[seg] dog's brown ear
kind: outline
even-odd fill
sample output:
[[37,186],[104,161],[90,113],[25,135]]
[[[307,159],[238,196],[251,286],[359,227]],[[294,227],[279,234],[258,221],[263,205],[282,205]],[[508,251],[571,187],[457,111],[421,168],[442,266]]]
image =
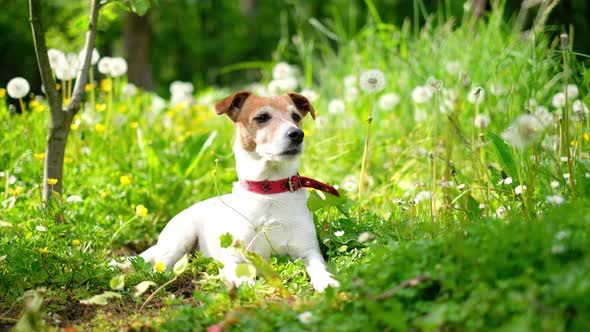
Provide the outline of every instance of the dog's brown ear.
[[294,103],[295,107],[305,115],[309,112],[313,119],[315,119],[316,115],[315,110],[309,101],[306,97],[300,94],[294,93],[288,93],[288,95]]
[[239,91],[219,101],[215,105],[215,110],[217,115],[226,114],[234,121],[235,121],[239,113],[241,108],[245,101],[251,94],[251,92],[245,91]]

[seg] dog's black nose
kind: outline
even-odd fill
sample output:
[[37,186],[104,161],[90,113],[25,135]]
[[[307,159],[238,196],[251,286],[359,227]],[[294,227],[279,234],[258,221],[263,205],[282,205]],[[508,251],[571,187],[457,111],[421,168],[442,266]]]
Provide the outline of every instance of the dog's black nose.
[[293,144],[300,144],[303,140],[304,136],[304,132],[300,129],[298,128],[293,129],[289,130],[287,134],[289,138]]

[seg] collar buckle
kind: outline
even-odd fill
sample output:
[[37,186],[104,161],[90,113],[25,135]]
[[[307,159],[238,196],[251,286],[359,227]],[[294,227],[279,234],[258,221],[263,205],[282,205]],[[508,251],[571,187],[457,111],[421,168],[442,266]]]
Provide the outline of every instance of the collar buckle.
[[[296,175],[288,177],[288,181],[289,191],[292,192],[300,188],[302,188],[301,178],[300,178],[299,174]],[[297,178],[297,182],[293,182],[293,178]],[[298,187],[296,189],[295,187],[298,183]]]

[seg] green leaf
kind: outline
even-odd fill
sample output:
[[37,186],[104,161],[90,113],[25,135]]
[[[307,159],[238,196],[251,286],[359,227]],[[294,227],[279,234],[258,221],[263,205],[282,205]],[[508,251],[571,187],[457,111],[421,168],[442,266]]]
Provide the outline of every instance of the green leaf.
[[235,272],[237,277],[242,278],[240,277],[255,278],[256,276],[256,268],[254,265],[247,263],[241,263],[236,266],[236,268]]
[[107,304],[109,299],[114,298],[121,298],[121,295],[117,293],[109,291],[107,291],[103,293],[84,300],[80,300],[80,303],[90,305],[105,305]]
[[321,209],[326,207],[337,206],[342,206],[347,202],[347,198],[345,194],[341,192],[340,198],[330,194],[326,194],[323,192],[315,190],[309,190],[309,196],[307,204],[309,209],[313,212]]
[[280,291],[283,296],[287,296],[288,292],[284,287],[280,276],[265,259],[253,252],[243,249],[242,253],[245,257],[255,268],[260,274],[271,286],[276,288]]
[[496,150],[496,153],[505,172],[510,176],[514,176],[517,174],[516,170],[516,166],[514,161],[510,147],[505,143],[501,137],[491,132],[487,134],[488,139],[492,141],[494,146]]
[[110,281],[109,285],[111,289],[115,290],[119,290],[123,288],[125,285],[125,275],[118,275],[120,276],[113,277]]
[[148,288],[152,286],[156,286],[156,283],[152,281],[143,281],[135,286],[136,291],[134,292],[134,296],[141,296]]
[[176,276],[178,276],[182,274],[186,269],[188,265],[188,255],[185,254],[178,262],[176,262],[173,268],[173,271]]
[[150,8],[151,4],[149,0],[130,0],[130,2],[131,10],[136,14],[140,16],[141,16],[145,15]]
[[220,246],[223,248],[228,248],[233,242],[233,236],[229,233],[227,233],[220,236]]

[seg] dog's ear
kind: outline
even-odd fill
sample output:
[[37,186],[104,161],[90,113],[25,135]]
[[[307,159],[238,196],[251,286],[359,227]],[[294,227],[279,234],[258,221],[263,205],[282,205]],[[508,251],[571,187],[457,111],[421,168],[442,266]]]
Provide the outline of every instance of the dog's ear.
[[239,91],[219,101],[215,105],[215,110],[218,115],[227,114],[229,118],[235,121],[239,113],[241,108],[245,101],[251,94],[251,92],[243,91]]
[[300,94],[294,93],[288,93],[288,95],[293,102],[295,106],[299,111],[303,112],[303,116],[304,115],[308,114],[309,112],[313,119],[315,119],[316,115],[315,110],[309,101],[306,97]]

